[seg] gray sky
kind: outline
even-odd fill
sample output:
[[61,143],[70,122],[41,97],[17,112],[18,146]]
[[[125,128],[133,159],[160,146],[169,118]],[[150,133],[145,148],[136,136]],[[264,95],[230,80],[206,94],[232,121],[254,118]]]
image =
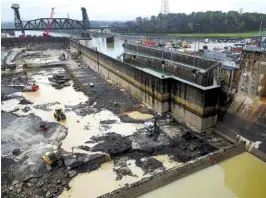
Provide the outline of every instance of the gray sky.
[[[13,10],[10,8],[12,3],[19,3],[22,20],[28,20],[42,17],[45,18],[49,17],[49,14],[52,7],[55,7],[55,17],[66,17],[68,12],[71,19],[82,19],[80,7],[82,6],[86,7],[90,20],[130,20],[134,19],[138,16],[144,17],[148,17],[152,15],[156,15],[160,12],[161,0],[17,0],[13,1],[7,0],[1,0],[1,21],[13,21]],[[190,13],[194,11],[220,10],[225,11],[234,10],[238,11],[241,7],[245,12],[266,12],[266,0],[222,0],[218,1],[212,0],[186,0],[182,1],[178,0],[169,0],[169,4],[170,12],[177,13],[179,12]]]

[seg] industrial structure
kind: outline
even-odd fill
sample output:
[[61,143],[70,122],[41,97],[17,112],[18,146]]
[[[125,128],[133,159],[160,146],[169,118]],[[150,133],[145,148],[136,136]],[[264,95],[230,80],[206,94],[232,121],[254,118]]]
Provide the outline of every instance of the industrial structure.
[[15,29],[20,29],[22,32],[23,35],[25,33],[22,22],[19,11],[20,6],[18,5],[20,4],[12,4],[11,8],[14,10],[14,17]]
[[19,4],[12,4],[11,8],[14,10],[14,17],[15,29],[0,29],[3,31],[21,30],[23,35],[24,33],[25,35],[25,30],[45,30],[45,35],[49,35],[49,31],[51,30],[70,29],[79,29],[85,32],[90,28],[90,22],[87,13],[86,8],[83,7],[81,8],[82,12],[82,21],[70,19],[68,18],[53,18],[54,12],[54,8],[52,8],[49,18],[42,18],[31,20],[24,22],[21,19],[19,8],[20,8]]
[[169,1],[167,0],[161,0],[161,13],[165,15],[169,13]]

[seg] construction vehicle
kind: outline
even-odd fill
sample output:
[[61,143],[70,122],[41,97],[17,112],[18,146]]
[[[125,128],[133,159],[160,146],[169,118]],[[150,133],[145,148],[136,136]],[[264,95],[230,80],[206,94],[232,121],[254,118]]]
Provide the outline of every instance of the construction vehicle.
[[48,21],[48,25],[47,28],[43,34],[44,37],[48,37],[49,36],[52,24],[53,17],[55,12],[54,11],[55,8],[54,7],[51,9],[50,16]]
[[66,118],[66,117],[62,110],[63,109],[55,109],[54,116],[57,120],[58,121],[67,119]]
[[61,156],[59,152],[58,151],[54,151],[52,152],[47,152],[42,155],[42,157],[41,157],[45,164],[50,165],[48,166],[53,166],[57,164],[60,159],[61,161]]
[[1,70],[4,71],[7,69],[11,70],[15,70],[16,68],[16,64],[12,64],[14,63],[6,65],[1,65]]
[[6,70],[6,66],[5,65],[1,65],[1,71],[5,71]]
[[34,92],[38,90],[39,90],[39,85],[38,85],[32,84],[34,85],[26,85],[23,89],[22,91],[25,92]]

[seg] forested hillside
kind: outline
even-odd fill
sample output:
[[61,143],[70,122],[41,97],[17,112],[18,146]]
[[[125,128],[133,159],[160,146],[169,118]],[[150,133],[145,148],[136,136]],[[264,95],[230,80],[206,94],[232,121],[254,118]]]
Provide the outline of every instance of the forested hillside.
[[197,32],[206,33],[223,33],[244,32],[259,31],[260,25],[262,21],[262,27],[266,28],[266,14],[258,13],[241,13],[234,11],[225,12],[217,11],[208,11],[206,12],[194,12],[190,14],[180,13],[170,13],[166,15],[160,14],[157,16],[152,16],[149,18],[143,18],[139,17],[134,21],[128,21],[122,25],[124,27],[116,30],[124,33],[128,32],[143,33],[193,33]]

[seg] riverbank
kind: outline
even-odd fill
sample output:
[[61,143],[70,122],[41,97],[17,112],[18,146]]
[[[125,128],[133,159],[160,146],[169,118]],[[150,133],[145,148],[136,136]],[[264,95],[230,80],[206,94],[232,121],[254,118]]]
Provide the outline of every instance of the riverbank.
[[[212,37],[216,37],[214,38],[223,37],[238,37],[245,38],[254,36],[258,36],[259,34],[258,30],[257,32],[248,32],[232,33],[180,33],[168,34],[169,36],[186,37],[207,37],[205,38]],[[261,32],[261,35],[264,35],[265,33],[266,32]]]

